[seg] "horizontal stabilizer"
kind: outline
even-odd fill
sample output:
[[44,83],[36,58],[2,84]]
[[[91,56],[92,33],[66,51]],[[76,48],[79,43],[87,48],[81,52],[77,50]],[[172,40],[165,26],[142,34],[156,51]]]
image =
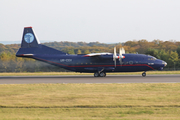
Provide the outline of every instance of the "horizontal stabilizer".
[[35,54],[21,54],[19,55],[17,56],[24,56],[31,57]]

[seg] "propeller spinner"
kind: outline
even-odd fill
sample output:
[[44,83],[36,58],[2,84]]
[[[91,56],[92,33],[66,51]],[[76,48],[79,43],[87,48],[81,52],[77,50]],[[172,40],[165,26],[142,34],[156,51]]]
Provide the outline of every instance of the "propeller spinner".
[[119,60],[122,67],[122,59],[126,57],[121,55],[126,53],[125,52],[124,48],[120,48],[119,51]]

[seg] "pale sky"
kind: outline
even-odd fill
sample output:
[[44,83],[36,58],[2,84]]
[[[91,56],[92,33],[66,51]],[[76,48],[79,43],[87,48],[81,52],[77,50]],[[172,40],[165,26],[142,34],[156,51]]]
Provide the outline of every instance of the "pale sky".
[[36,33],[40,41],[46,41],[50,42],[55,41],[65,41],[76,42],[80,41],[87,42],[93,42],[97,41],[105,43],[112,43],[125,42],[129,40],[138,40],[145,39],[149,41],[156,39],[165,40],[163,41],[172,40],[180,41],[180,0],[0,0],[0,41],[21,41],[24,27],[32,26]]

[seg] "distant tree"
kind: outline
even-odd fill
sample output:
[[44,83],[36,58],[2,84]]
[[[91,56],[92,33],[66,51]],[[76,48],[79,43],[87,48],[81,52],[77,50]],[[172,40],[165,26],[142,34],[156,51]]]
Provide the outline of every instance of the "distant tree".
[[180,59],[180,45],[177,49],[177,52]]
[[148,54],[153,56],[159,59],[160,59],[160,57],[157,49],[154,49],[148,48],[145,53],[146,54]]
[[169,61],[174,64],[174,68],[175,70],[175,65],[177,61],[178,63],[178,54],[175,50],[175,52],[172,51],[170,52]]
[[7,72],[7,68],[9,64],[9,61],[10,59],[8,54],[4,52],[2,52],[0,56],[1,62],[2,62],[1,64],[2,66],[0,67],[6,71],[3,72]]
[[84,52],[84,54],[89,54],[90,53],[88,49],[87,48]]
[[4,45],[0,43],[0,53],[4,52],[5,50],[5,46]]
[[129,41],[125,42],[124,46],[125,45],[126,46],[134,47],[138,45],[138,42],[134,40],[135,41]]
[[75,54],[74,51],[74,49],[70,49],[69,51],[68,49],[68,54]]
[[77,54],[81,54],[81,50],[79,49],[78,48]]
[[169,51],[173,51],[177,50],[178,47],[174,42],[170,41],[166,41],[161,44],[161,48],[159,49],[165,49],[166,51],[171,50]]
[[138,50],[137,48],[137,52],[140,53],[144,54],[145,52],[149,47],[148,41],[144,39],[138,41],[138,45],[140,46]]
[[168,60],[169,58],[169,51],[166,52],[164,49],[160,49],[162,50],[159,50],[159,54],[160,58],[158,58],[167,62],[170,60]]

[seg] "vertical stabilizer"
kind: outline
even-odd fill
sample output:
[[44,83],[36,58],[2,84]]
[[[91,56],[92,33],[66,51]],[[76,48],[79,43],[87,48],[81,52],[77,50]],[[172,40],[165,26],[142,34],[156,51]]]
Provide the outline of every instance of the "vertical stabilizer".
[[32,28],[33,27],[25,27],[24,30],[22,38],[21,47],[16,54],[16,56],[21,57],[31,57],[36,54],[37,55],[65,55],[67,54],[63,52],[47,46],[40,44],[40,43],[35,33]]
[[35,33],[32,28],[33,27],[25,27],[24,30],[22,38],[21,47],[21,48],[25,48],[38,47],[38,43],[39,45],[40,43],[38,39],[35,34]]

